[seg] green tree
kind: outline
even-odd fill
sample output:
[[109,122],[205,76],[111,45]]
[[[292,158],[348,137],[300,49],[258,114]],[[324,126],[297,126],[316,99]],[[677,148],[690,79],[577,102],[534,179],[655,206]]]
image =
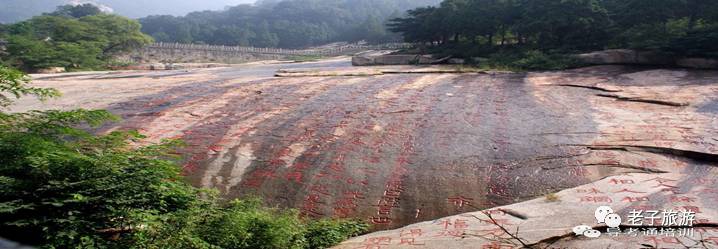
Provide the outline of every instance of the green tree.
[[61,16],[79,18],[87,16],[98,15],[103,12],[96,6],[92,4],[86,3],[88,4],[72,5],[66,5],[58,6],[56,10],[48,15]]
[[[467,57],[478,56],[496,58],[500,56],[520,60],[510,64],[525,68],[538,68],[542,64],[554,69],[571,63],[559,54],[612,48],[631,48],[647,50],[656,50],[689,56],[715,56],[718,52],[714,44],[718,44],[715,39],[718,22],[718,2],[695,0],[659,0],[655,1],[633,0],[445,0],[437,7],[425,7],[409,10],[406,16],[392,19],[388,26],[390,30],[401,34],[406,41],[430,45],[430,50],[436,53]],[[504,61],[498,64],[508,64]]]
[[61,67],[81,69],[86,68],[101,68],[113,55],[139,47],[152,42],[152,38],[140,32],[141,26],[137,21],[114,15],[101,14],[75,18],[48,15],[35,17],[27,21],[10,25],[5,36],[9,42],[6,59],[7,63],[28,70],[49,67]]
[[[42,100],[52,97],[55,97],[60,95],[58,91],[51,89],[30,87],[28,84],[29,79],[26,75],[19,71],[0,65],[0,114],[3,115],[2,109],[7,107],[13,103],[13,100],[28,95],[37,97]],[[0,117],[4,118],[4,116],[0,116]]]
[[337,41],[357,41],[364,40],[377,43],[396,40],[397,36],[389,33],[384,25],[391,18],[396,18],[395,14],[419,6],[435,5],[442,0],[284,0],[282,1],[260,1],[253,5],[242,5],[234,6],[222,11],[211,11],[193,12],[183,17],[161,16],[152,16],[140,19],[144,32],[163,42],[200,43],[228,45],[248,45],[258,47],[274,47],[297,48],[324,44]]

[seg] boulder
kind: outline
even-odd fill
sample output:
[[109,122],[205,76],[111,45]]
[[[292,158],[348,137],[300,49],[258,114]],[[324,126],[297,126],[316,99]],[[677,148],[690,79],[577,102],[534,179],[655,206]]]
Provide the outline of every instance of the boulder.
[[470,62],[474,64],[479,64],[479,65],[487,63],[490,59],[489,58],[481,57],[472,57],[471,59],[470,57]]
[[674,56],[659,52],[647,51],[637,51],[636,56],[635,63],[642,65],[674,65],[676,60]]
[[718,69],[718,60],[714,59],[698,58],[686,58],[682,59],[678,59],[676,63],[678,66],[690,68],[707,69]]
[[633,64],[637,63],[638,54],[636,51],[627,49],[616,49],[612,50],[607,50],[581,54],[575,56],[584,63],[593,64]]
[[452,58],[447,61],[448,64],[465,64],[466,61],[464,59],[458,58]]
[[53,74],[66,72],[66,69],[63,67],[50,67],[48,68],[44,68],[36,70],[36,73],[43,74]]
[[352,65],[357,66],[365,66],[374,65],[374,59],[372,56],[362,55],[361,54],[353,57],[352,58]]
[[385,55],[374,58],[375,64],[380,65],[403,65],[424,64],[431,64],[433,61],[433,57],[430,55]]
[[678,58],[665,53],[649,51],[638,51],[626,49],[617,49],[613,50],[607,50],[575,55],[576,58],[585,63],[597,65],[616,64],[656,65],[667,66],[677,66],[689,68],[706,69],[718,69],[718,60],[705,58]]
[[430,64],[434,63],[433,56],[429,55],[403,54],[394,54],[372,53],[366,53],[357,55],[352,58],[352,65],[357,66],[385,65],[405,65],[426,64]]

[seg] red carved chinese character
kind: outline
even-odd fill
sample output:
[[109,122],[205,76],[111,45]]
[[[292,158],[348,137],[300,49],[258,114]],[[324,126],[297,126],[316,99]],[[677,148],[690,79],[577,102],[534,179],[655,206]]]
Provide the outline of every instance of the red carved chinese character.
[[415,241],[415,238],[401,238],[399,245],[425,245],[422,243],[420,244]]
[[330,195],[328,188],[325,185],[319,184],[312,186],[310,191],[313,192],[319,193],[325,195]]
[[367,238],[364,242],[364,244],[366,249],[377,249],[381,248],[382,245],[390,245],[392,238],[388,237],[370,237],[372,238]]
[[465,205],[470,205],[473,200],[473,198],[469,198],[461,196],[457,196],[453,197],[450,197],[447,199],[449,203],[452,203],[453,205],[461,208],[462,207]]
[[331,163],[328,168],[336,172],[343,172],[345,170],[344,166],[340,163],[334,162],[336,163]]
[[298,171],[294,171],[289,173],[285,175],[286,180],[290,181],[292,180],[298,183],[302,183],[302,172]]
[[348,191],[344,192],[344,194],[346,197],[356,200],[359,199],[365,199],[364,194],[364,193],[357,191]]
[[320,202],[321,197],[317,194],[312,193],[312,194],[307,195],[307,199],[306,197],[305,201],[310,202],[316,203]]
[[695,202],[695,200],[696,198],[684,196],[671,196],[670,200],[672,201],[670,202]]
[[683,206],[682,208],[686,211],[688,211],[696,213],[701,213],[700,208],[696,206]]
[[448,229],[450,225],[454,224],[452,222],[451,224],[451,219],[446,219],[448,220],[439,221],[441,222],[437,225],[443,225],[444,227],[444,229]]
[[600,194],[604,193],[595,188],[591,188],[589,189],[577,189],[576,192],[579,193],[583,193],[596,194]]
[[419,237],[423,235],[422,229],[411,229],[409,230],[402,230],[400,233],[400,237]]
[[613,179],[609,180],[609,183],[616,185],[621,184],[621,185],[630,184],[634,184],[634,181],[629,179],[620,179],[611,178]]
[[649,201],[649,198],[647,197],[626,197],[621,201],[626,202],[636,202]]
[[303,162],[295,161],[291,168],[296,171],[301,171],[307,169],[308,169],[312,166],[308,163],[306,162]]
[[624,188],[624,189],[613,193],[647,193],[645,192],[635,191]]
[[656,178],[650,179],[643,182],[650,181],[656,181],[660,183],[673,182],[677,181],[675,180],[668,179],[664,178],[658,177]]
[[370,220],[371,223],[376,224],[388,224],[392,223],[391,218],[387,217],[371,217]]
[[610,197],[606,196],[585,196],[580,199],[581,202],[585,202],[604,203],[612,203],[613,201]]
[[506,244],[502,244],[498,242],[491,242],[491,244],[486,244],[482,245],[481,249],[513,249],[516,248],[512,245]]
[[469,227],[469,225],[466,220],[457,219],[454,223],[454,228],[457,229],[465,229]]
[[505,215],[506,213],[506,212],[500,209],[495,209],[493,210],[489,210],[485,211],[486,214],[494,216],[495,215]]
[[656,168],[657,166],[657,162],[655,160],[651,159],[647,159],[639,162],[639,166],[646,168]]
[[438,232],[440,233],[432,237],[462,237],[466,234],[464,229],[455,229],[453,230],[445,230]]

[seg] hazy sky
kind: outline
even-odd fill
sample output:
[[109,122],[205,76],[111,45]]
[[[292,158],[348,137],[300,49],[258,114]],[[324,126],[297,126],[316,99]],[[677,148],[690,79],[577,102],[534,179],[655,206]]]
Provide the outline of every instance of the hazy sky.
[[232,6],[240,4],[254,3],[256,0],[0,0],[0,23],[4,23],[13,22],[26,19],[47,12],[51,12],[59,5],[71,3],[96,2],[114,9],[114,13],[134,18],[160,14],[183,15],[193,11],[210,10],[220,10],[227,6]]
[[123,15],[134,18],[143,17],[149,15],[162,14],[183,15],[193,11],[208,10],[220,10],[227,6],[250,3],[254,3],[256,0],[96,0],[96,2],[106,5],[114,9],[117,14]]

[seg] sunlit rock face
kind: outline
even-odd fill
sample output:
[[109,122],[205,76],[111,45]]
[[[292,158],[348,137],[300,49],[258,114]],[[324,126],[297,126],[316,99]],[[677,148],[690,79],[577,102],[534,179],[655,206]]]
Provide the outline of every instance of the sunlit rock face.
[[[559,72],[525,73],[408,73],[412,67],[399,67],[369,76],[350,76],[347,59],[299,64],[249,65],[233,68],[156,72],[133,72],[35,77],[37,85],[55,87],[66,93],[64,98],[44,104],[24,101],[16,109],[59,107],[108,108],[125,120],[106,129],[139,129],[153,141],[171,137],[185,140],[188,146],[180,151],[185,157],[182,165],[194,185],[219,189],[226,198],[256,195],[263,197],[268,205],[295,208],[308,217],[360,218],[373,224],[375,230],[391,229],[426,221],[409,227],[353,239],[343,246],[353,249],[379,241],[386,248],[402,246],[402,232],[410,228],[422,230],[410,237],[430,248],[472,248],[490,243],[484,237],[470,235],[484,231],[501,232],[482,213],[464,214],[490,208],[513,231],[518,227],[529,243],[544,243],[546,238],[557,236],[556,242],[573,245],[566,237],[576,225],[591,224],[597,206],[608,205],[624,216],[633,206],[655,209],[696,207],[703,221],[717,217],[715,185],[718,147],[716,108],[718,72],[606,66]],[[276,69],[290,67],[334,71],[319,77],[272,77]],[[437,225],[453,214],[452,218],[451,225]]]

